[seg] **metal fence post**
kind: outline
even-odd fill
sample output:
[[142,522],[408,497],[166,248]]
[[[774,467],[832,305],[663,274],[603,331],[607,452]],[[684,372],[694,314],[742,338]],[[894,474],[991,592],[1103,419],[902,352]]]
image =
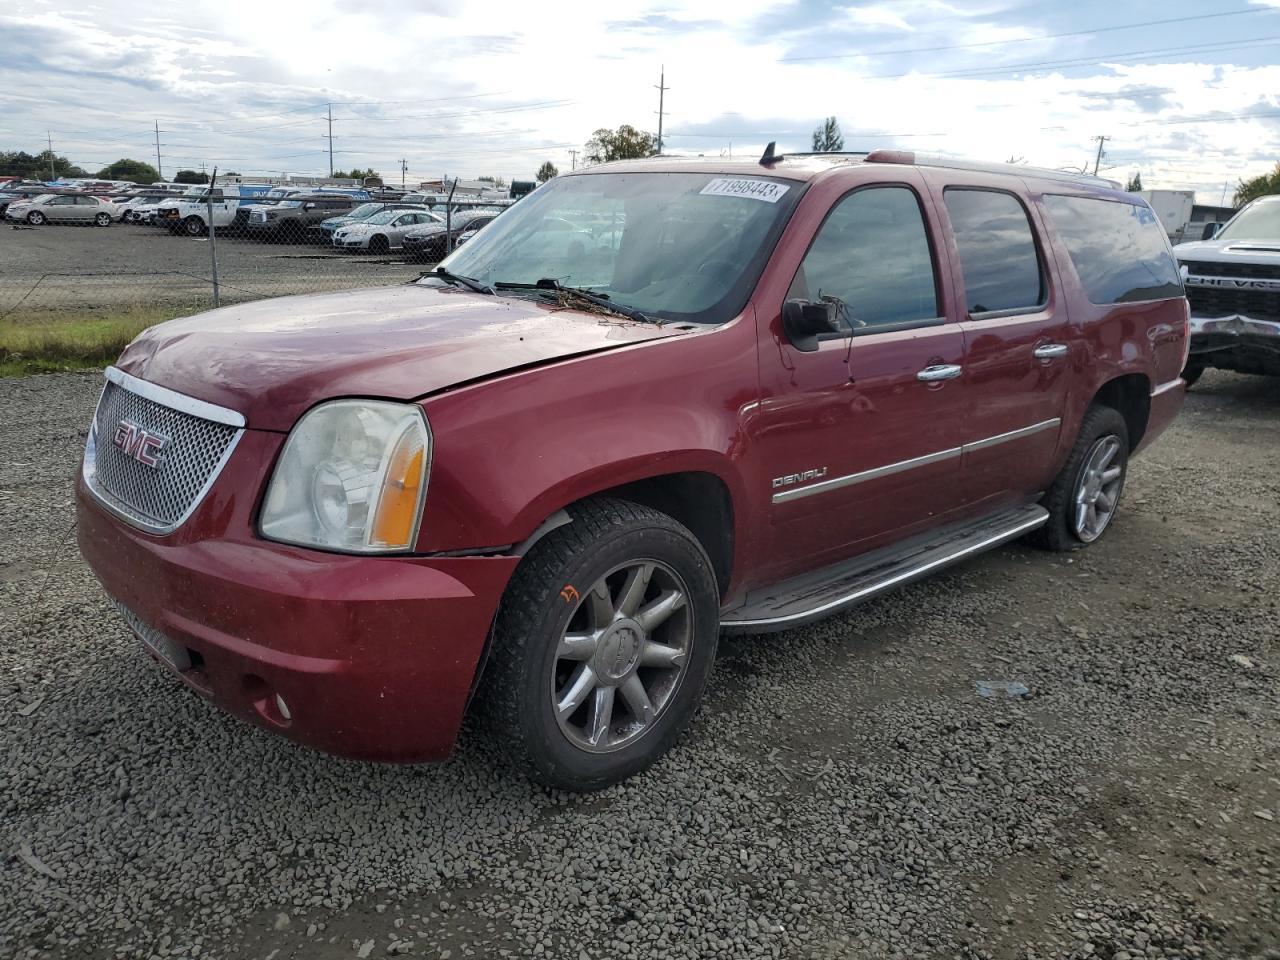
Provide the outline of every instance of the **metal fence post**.
[[216,309],[220,304],[218,265],[216,250],[216,230],[214,219],[212,198],[217,176],[217,167],[215,166],[212,177],[207,188],[208,230],[211,255],[213,304]]
[[446,229],[445,248],[446,256],[452,252],[453,247],[452,224],[452,218],[453,198],[457,183],[456,175],[451,185],[446,204]]

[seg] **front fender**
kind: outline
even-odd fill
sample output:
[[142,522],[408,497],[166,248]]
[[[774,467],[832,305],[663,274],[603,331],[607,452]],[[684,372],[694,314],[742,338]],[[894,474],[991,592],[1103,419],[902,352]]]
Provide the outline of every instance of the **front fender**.
[[623,484],[665,474],[691,471],[712,474],[724,483],[732,499],[737,534],[755,520],[743,476],[742,412],[758,399],[758,379],[753,326],[739,321],[713,330],[623,347],[517,372],[441,394],[423,402],[433,434],[432,467],[418,549],[424,552],[471,550],[517,543],[530,536],[543,520],[567,504]]

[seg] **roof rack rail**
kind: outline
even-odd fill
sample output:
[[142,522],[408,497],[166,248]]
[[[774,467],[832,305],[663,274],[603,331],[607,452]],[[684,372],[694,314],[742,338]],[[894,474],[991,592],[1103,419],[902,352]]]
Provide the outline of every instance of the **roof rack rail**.
[[1105,186],[1118,189],[1122,185],[1115,181],[1097,176],[1038,167],[993,162],[973,161],[931,154],[925,154],[904,150],[878,149],[866,155],[867,162],[880,163],[889,163],[1006,174],[1019,172],[1039,178],[1096,186]]

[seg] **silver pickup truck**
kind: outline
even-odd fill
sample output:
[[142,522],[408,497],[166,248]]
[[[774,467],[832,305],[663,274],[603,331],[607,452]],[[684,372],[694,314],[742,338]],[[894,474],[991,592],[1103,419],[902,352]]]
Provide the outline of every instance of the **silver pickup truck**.
[[1184,243],[1175,247],[1191,309],[1189,357],[1182,377],[1192,385],[1208,367],[1253,374],[1280,376],[1280,194],[1255,199],[1218,230],[1206,230],[1211,236],[1199,242]]

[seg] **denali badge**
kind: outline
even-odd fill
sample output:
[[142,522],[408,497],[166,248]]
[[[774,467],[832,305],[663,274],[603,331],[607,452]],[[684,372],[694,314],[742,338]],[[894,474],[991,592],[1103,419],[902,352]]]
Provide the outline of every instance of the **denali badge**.
[[157,433],[151,432],[137,423],[127,419],[123,419],[119,422],[111,441],[128,456],[142,464],[153,469],[159,467],[166,459],[158,454],[168,444],[169,438]]
[[827,474],[827,466],[821,467],[772,479],[772,485],[774,489],[821,478]]

